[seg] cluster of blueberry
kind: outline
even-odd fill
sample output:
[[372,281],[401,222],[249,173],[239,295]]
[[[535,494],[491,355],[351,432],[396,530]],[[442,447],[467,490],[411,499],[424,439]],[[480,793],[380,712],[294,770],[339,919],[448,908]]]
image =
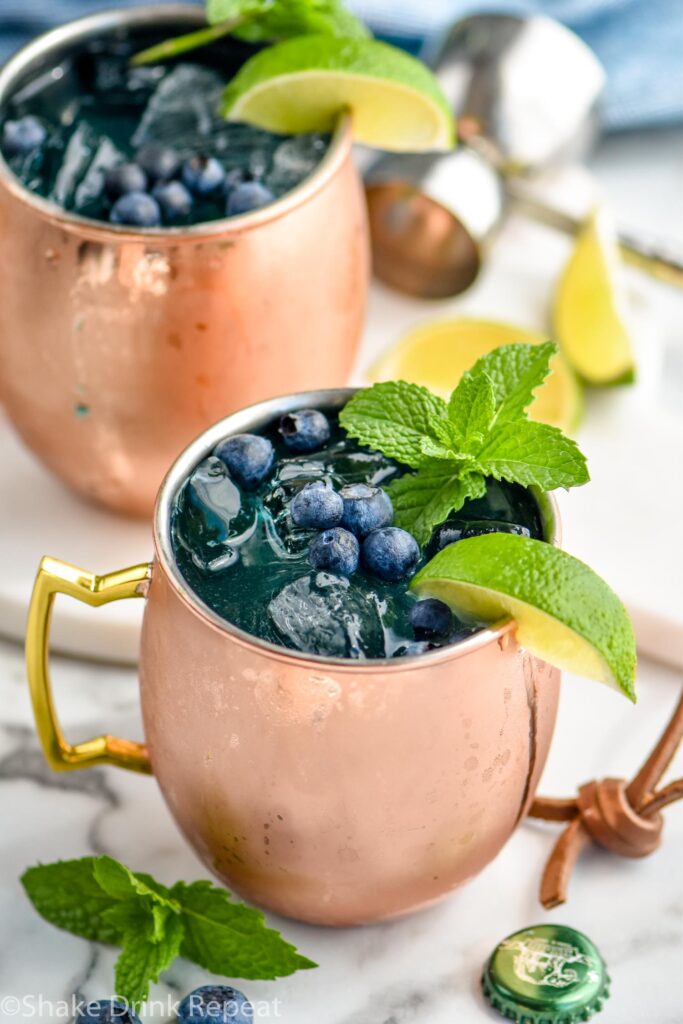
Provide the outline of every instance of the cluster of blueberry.
[[[244,172],[239,169],[228,172],[215,157],[198,154],[183,160],[172,147],[151,143],[139,149],[134,162],[122,162],[108,169],[104,175],[104,190],[111,204],[109,219],[115,224],[146,228],[177,224],[189,216],[195,201],[208,201],[225,203],[225,216],[234,216],[252,211],[273,202],[275,195],[261,182],[247,180]],[[17,120],[6,120],[2,132],[2,151],[7,158],[26,156],[43,146],[47,138],[47,131],[39,119],[30,114]]]
[[[300,528],[320,531],[311,543],[308,558],[314,569],[349,576],[353,575],[361,564],[368,573],[387,583],[397,583],[410,578],[415,572],[420,556],[419,544],[410,533],[392,525],[393,509],[390,497],[382,488],[360,483],[345,485],[337,492],[328,482],[318,480],[304,485],[293,497],[289,510],[293,524]],[[274,464],[274,449],[269,439],[253,434],[241,434],[226,438],[213,452],[226,466],[235,482],[247,490],[254,490],[266,479]],[[317,409],[304,409],[282,416],[278,430],[287,449],[295,454],[317,451],[330,440],[330,426],[326,416]],[[449,637],[454,625],[454,618],[448,606],[434,598],[415,603],[411,611],[410,620],[417,640],[427,640]]]
[[172,225],[189,216],[195,200],[224,199],[226,216],[233,216],[257,209],[274,201],[274,194],[260,182],[244,180],[244,173],[240,170],[227,173],[217,158],[200,154],[183,161],[172,148],[156,144],[148,144],[137,152],[135,162],[122,163],[110,169],[105,176],[105,190],[113,203],[109,217],[113,223],[155,228],[162,223]]
[[[197,988],[190,993],[179,1003],[176,1013],[177,1024],[254,1024],[254,1007],[242,992],[226,985],[208,985]],[[73,1024],[140,1024],[140,1018],[129,1006],[115,999],[94,1000],[81,1007]]]

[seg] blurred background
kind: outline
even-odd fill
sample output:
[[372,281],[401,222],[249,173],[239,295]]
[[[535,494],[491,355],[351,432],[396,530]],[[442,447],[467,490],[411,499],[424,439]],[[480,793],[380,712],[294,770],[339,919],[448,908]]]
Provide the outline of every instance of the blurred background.
[[[683,117],[683,13],[680,0],[555,0],[478,2],[474,0],[425,0],[417,5],[410,0],[349,0],[348,6],[371,26],[374,32],[414,52],[418,52],[452,22],[470,14],[490,11],[520,14],[541,13],[561,21],[574,31],[593,49],[608,73],[604,110],[604,125],[609,130],[675,123]],[[53,26],[97,10],[134,5],[138,0],[97,1],[89,0],[0,0],[0,61],[33,36]]]

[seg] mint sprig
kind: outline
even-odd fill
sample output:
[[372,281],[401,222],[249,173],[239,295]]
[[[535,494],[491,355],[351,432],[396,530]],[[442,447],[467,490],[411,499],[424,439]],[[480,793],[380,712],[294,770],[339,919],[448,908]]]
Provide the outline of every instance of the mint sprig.
[[227,35],[233,35],[250,43],[272,42],[307,34],[322,34],[348,38],[364,38],[370,35],[365,26],[343,6],[342,0],[206,0],[207,27],[164,41],[136,54],[130,62],[135,66],[166,60],[209,44]]
[[352,438],[418,471],[391,482],[387,488],[394,504],[396,524],[412,533],[422,546],[430,540],[432,530],[467,501],[484,495],[487,477],[550,490],[585,484],[589,478],[586,461],[575,442],[554,427],[529,420],[525,411],[549,372],[551,359],[558,347],[551,341],[539,345],[515,344],[499,347],[481,358],[461,379],[447,403],[422,386],[401,381],[380,383],[358,392],[340,413],[340,424]]
[[263,913],[231,899],[229,892],[206,881],[178,882],[170,890],[145,873],[135,873],[109,856],[99,856],[30,867],[20,879],[37,912],[53,925],[87,939],[123,947],[116,966],[116,995],[134,1005],[146,1000],[150,985],[179,955],[216,974],[232,978],[272,979],[317,966],[284,940],[278,932],[265,926]]

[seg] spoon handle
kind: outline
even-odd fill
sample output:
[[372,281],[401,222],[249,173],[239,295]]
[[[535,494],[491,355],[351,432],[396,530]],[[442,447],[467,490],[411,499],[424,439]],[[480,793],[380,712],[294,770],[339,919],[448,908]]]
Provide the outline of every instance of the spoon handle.
[[[659,281],[683,290],[683,254],[677,252],[671,243],[658,240],[646,240],[620,231],[617,237],[622,259],[627,263],[646,273]],[[539,222],[573,236],[577,234],[582,224],[581,219],[570,215],[540,201],[518,188],[508,180],[505,186],[507,196],[515,210]]]

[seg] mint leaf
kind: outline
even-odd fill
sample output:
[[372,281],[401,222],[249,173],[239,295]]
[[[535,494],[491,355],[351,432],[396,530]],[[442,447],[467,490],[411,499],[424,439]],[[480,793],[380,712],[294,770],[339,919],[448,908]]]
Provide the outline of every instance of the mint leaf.
[[206,0],[205,8],[207,20],[211,25],[231,20],[258,15],[263,15],[273,4],[268,0]]
[[145,873],[135,873],[109,856],[89,857],[28,868],[20,880],[36,910],[50,923],[87,939],[124,946],[116,967],[116,990],[121,997],[135,1003],[146,998],[150,984],[180,954],[216,973],[236,977],[271,979],[317,965],[301,955],[275,931],[266,927],[262,913],[230,899],[229,893],[203,880],[189,885],[180,881],[170,890]]
[[131,1004],[136,1005],[148,998],[150,981],[158,981],[160,975],[179,955],[184,933],[182,921],[178,915],[169,914],[164,930],[156,942],[151,942],[144,932],[142,919],[138,923],[138,927],[133,919],[123,938],[123,949],[117,961],[115,971],[115,987],[117,996]]
[[226,974],[233,977],[271,979],[291,974],[300,969],[312,968],[317,965],[301,955],[275,931],[266,927],[262,913],[241,903],[232,902],[228,893],[206,881],[199,881],[192,884],[179,883],[172,888],[171,895],[180,905],[184,931],[181,953],[184,957],[217,974]]
[[496,427],[486,440],[476,457],[476,466],[483,474],[528,486],[536,485],[545,490],[551,490],[559,487],[568,488],[586,483],[589,477],[585,458],[574,441],[564,436],[558,428],[528,420],[517,420]]
[[163,61],[204,46],[230,34],[250,42],[271,42],[305,34],[324,34],[347,38],[365,38],[370,34],[361,22],[345,9],[339,0],[207,0],[206,7],[208,26],[164,41],[137,53],[130,61],[135,66]]
[[396,525],[411,533],[422,547],[429,542],[434,528],[441,523],[453,512],[459,510],[467,499],[482,497],[486,490],[486,482],[480,473],[468,473],[458,476],[456,467],[446,462],[434,462],[413,474],[408,474],[390,483],[388,489],[394,508]]
[[145,898],[133,898],[126,901],[121,902],[104,912],[104,918],[116,931],[120,941],[127,931],[133,927],[142,932],[152,942],[158,942],[163,936],[168,918],[174,912],[167,907],[156,904]]
[[549,341],[541,344],[511,344],[499,347],[479,359],[471,370],[466,373],[451,399],[451,407],[460,386],[468,378],[484,373],[491,379],[494,391],[497,425],[525,418],[524,411],[533,399],[533,393],[542,383],[549,372],[549,361],[558,350],[555,342]]
[[29,898],[40,915],[55,926],[89,940],[107,943],[116,942],[120,936],[118,928],[107,919],[105,912],[116,906],[118,902],[101,888],[94,878],[95,857],[86,857],[77,860],[61,861],[46,865],[39,865],[27,869],[21,877],[21,882]]
[[452,394],[448,406],[449,417],[459,437],[463,450],[471,453],[480,446],[493,421],[496,410],[494,384],[489,374],[482,370],[476,373],[472,372],[465,374]]
[[474,462],[474,458],[471,454],[455,450],[440,442],[436,442],[431,438],[425,437],[420,441],[420,446],[423,453],[431,459],[435,459],[448,460],[452,462],[458,462],[462,464]]
[[422,546],[430,540],[433,529],[468,499],[484,495],[487,476],[547,490],[584,484],[589,478],[585,459],[573,440],[566,438],[557,428],[529,421],[524,411],[548,373],[550,359],[557,350],[553,341],[538,345],[518,344],[503,346],[484,356],[462,378],[447,404],[423,387],[401,381],[380,383],[356,393],[340,413],[339,424],[361,443],[419,471],[391,482],[387,488],[394,504],[396,524],[412,533]]
[[93,869],[95,879],[103,890],[116,899],[125,900],[135,896],[146,897],[152,901],[177,911],[177,904],[169,898],[168,891],[146,875],[134,873],[121,863],[105,854],[94,859]]
[[448,435],[447,407],[444,401],[422,386],[401,381],[379,383],[358,392],[352,397],[340,413],[339,422],[351,437],[357,438],[361,444],[415,468],[428,464],[430,460],[421,447],[423,438],[430,438],[433,442],[442,443]]
[[[270,42],[307,34],[322,34],[348,38],[367,38],[369,33],[365,26],[336,0],[266,0],[255,16],[248,16],[235,32],[238,37],[251,42]],[[224,0],[209,0],[207,15],[210,21],[221,20],[220,13]],[[230,8],[241,5],[234,0],[228,0]]]

